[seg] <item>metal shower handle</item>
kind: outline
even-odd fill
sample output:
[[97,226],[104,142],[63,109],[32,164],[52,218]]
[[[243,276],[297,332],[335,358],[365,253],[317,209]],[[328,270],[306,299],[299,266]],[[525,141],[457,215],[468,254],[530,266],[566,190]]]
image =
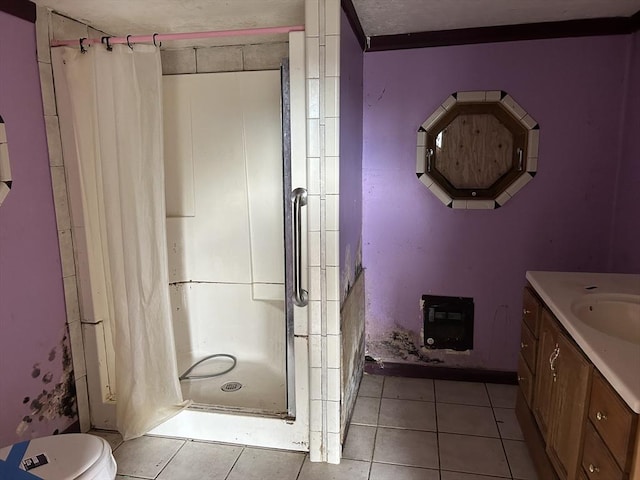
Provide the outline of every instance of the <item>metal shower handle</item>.
[[293,300],[296,306],[303,307],[308,304],[308,292],[302,288],[302,255],[301,208],[307,205],[307,193],[306,189],[300,187],[293,190],[292,195],[293,207],[294,205],[293,220],[294,266],[294,296]]

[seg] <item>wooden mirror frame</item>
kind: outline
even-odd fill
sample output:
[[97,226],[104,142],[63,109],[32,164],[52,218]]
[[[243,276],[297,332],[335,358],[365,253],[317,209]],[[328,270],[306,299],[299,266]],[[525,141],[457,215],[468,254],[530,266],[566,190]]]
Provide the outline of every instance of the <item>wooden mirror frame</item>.
[[[457,92],[448,97],[425,121],[418,130],[416,174],[423,184],[446,205],[451,208],[474,209],[492,209],[501,207],[535,176],[537,168],[539,124],[504,91],[474,91],[472,92]],[[507,131],[512,135],[508,140],[513,149],[505,155],[510,157],[508,169],[497,172],[494,178],[489,178],[490,185],[484,185],[459,187],[438,166],[444,157],[437,158],[436,137],[462,115],[492,115],[498,122],[503,131]],[[469,138],[469,142],[478,140]],[[482,134],[479,130],[474,133]]]
[[0,206],[8,194],[11,188],[12,183],[7,140],[5,125],[4,121],[0,115]]

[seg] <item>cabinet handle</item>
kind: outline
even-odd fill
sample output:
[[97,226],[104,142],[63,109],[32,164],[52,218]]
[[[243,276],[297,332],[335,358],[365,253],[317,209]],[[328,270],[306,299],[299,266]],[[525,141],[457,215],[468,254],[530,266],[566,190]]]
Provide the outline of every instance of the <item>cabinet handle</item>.
[[588,469],[590,473],[597,473],[601,470],[598,467],[593,465],[594,464],[589,464]]
[[528,344],[527,344],[523,342],[522,341],[520,345],[522,350],[523,349],[524,349],[528,347]]
[[518,382],[522,383],[523,382],[526,380],[526,377],[518,376],[517,378]]
[[559,355],[560,351],[558,344],[556,344],[555,348],[549,357],[550,369],[553,373],[553,381],[555,382],[557,378],[557,375],[555,366],[555,362],[557,359]]
[[531,312],[531,311],[525,308],[523,310],[523,315],[525,316],[530,314]]
[[596,417],[598,421],[606,420],[607,418],[606,414],[603,413],[599,411],[596,413]]

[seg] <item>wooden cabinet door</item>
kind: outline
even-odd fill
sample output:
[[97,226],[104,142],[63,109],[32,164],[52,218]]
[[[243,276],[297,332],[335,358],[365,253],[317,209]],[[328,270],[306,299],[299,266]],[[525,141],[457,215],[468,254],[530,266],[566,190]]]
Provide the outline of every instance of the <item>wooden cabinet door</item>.
[[559,351],[555,364],[557,376],[553,386],[552,405],[552,420],[549,426],[550,430],[547,437],[547,451],[550,458],[561,478],[572,480],[576,478],[579,462],[579,457],[587,411],[592,366],[568,337],[564,334],[559,334],[557,342]]
[[[552,396],[554,388],[554,376],[555,372],[551,369],[550,361],[556,353],[558,346],[558,339],[560,332],[555,320],[550,312],[543,310],[538,343],[538,360],[536,368],[535,386],[533,398],[533,413],[543,438],[548,442],[548,436],[549,426],[552,416],[552,406],[553,408]],[[553,363],[556,369],[557,360]]]

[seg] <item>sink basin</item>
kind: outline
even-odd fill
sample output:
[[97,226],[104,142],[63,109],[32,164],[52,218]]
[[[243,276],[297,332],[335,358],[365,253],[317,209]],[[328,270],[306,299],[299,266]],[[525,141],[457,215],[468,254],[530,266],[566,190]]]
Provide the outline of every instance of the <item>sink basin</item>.
[[640,295],[626,294],[611,294],[604,293],[584,295],[573,303],[571,309],[578,319],[584,323],[605,334],[640,345]]

